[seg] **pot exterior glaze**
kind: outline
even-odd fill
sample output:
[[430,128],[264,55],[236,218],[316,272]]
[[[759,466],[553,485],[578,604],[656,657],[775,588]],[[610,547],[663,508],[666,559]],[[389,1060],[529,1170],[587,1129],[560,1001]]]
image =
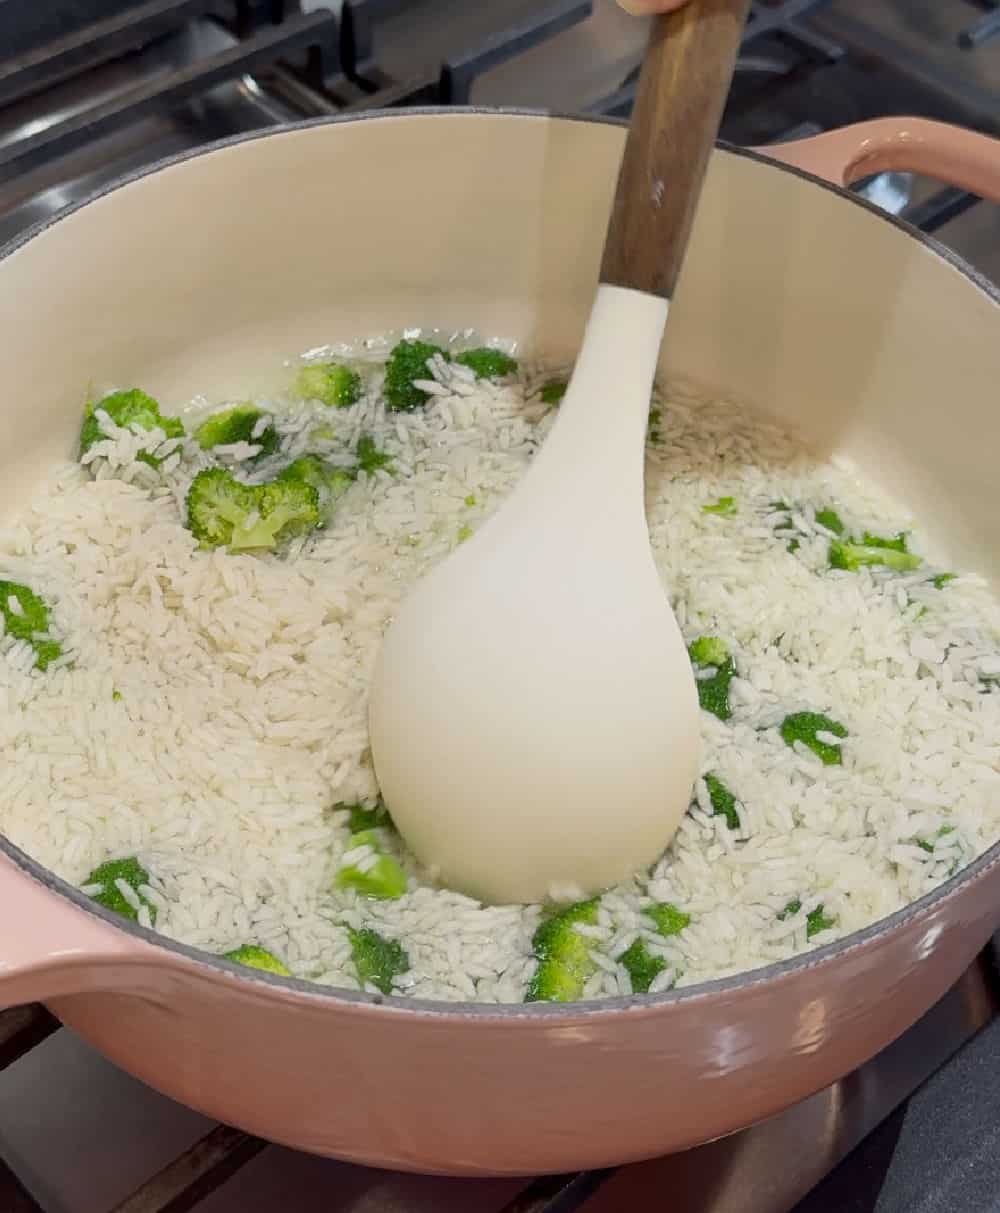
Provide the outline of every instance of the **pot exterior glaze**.
[[[1000,849],[995,848],[947,885],[886,922],[800,960],[684,992],[568,1007],[450,1007],[338,994],[233,967],[116,920],[1,842],[0,1005],[43,998],[60,1018],[118,1064],[170,1096],[214,1117],[289,1146],[372,1165],[459,1175],[534,1174],[621,1163],[687,1147],[766,1118],[854,1069],[906,1029],[954,983],[995,929],[1000,913]],[[71,453],[87,382],[136,381],[167,402],[264,390],[282,359],[317,345],[410,325],[479,329],[571,357],[587,317],[624,135],[619,125],[519,114],[402,112],[273,132],[174,163],[111,191],[26,241],[0,261],[0,321],[9,337],[0,355],[6,425],[18,437],[14,457],[0,464],[0,510],[6,510],[48,464]],[[748,154],[721,149],[714,156],[663,352],[663,371],[748,400],[800,431],[813,447],[854,461],[947,535],[957,559],[996,578],[1000,565],[994,465],[1000,422],[991,404],[1000,375],[1000,308],[987,287],[913,233],[826,185]]]

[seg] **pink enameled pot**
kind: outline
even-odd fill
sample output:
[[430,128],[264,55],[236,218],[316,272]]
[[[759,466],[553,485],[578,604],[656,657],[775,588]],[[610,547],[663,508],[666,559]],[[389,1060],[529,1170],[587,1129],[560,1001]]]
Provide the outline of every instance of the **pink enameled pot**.
[[[906,1029],[953,984],[1000,922],[1000,846],[910,908],[834,946],[748,975],[663,995],[566,1006],[435,1005],[333,991],[236,967],[115,919],[0,839],[0,1005],[43,1000],[60,1019],[129,1072],[203,1113],[289,1146],[366,1164],[460,1175],[527,1174],[615,1164],[681,1149],[764,1119],[852,1070]],[[588,313],[625,130],[615,123],[521,113],[394,111],[298,126],[233,141],[141,173],[9,247],[0,261],[0,363],[5,439],[0,448],[0,506],[5,512],[49,464],[71,452],[87,381],[138,382],[161,399],[237,398],[287,357],[314,346],[410,325],[473,327],[572,358]],[[956,561],[994,577],[1000,572],[1000,515],[995,508],[1000,332],[998,293],[951,254],[843,190],[848,179],[889,167],[933,175],[1000,200],[1000,143],[919,120],[888,120],[760,154],[720,146],[713,157],[663,356],[663,369],[748,401],[800,431],[815,448],[848,456],[947,535]]]

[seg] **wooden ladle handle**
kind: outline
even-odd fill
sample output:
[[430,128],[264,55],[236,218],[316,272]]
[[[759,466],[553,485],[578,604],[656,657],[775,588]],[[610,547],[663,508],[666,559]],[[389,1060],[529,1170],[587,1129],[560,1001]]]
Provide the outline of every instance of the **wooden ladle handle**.
[[691,0],[681,9],[655,18],[642,67],[599,275],[601,283],[630,288],[669,299],[673,293],[682,262],[707,162],[718,132],[751,0]]

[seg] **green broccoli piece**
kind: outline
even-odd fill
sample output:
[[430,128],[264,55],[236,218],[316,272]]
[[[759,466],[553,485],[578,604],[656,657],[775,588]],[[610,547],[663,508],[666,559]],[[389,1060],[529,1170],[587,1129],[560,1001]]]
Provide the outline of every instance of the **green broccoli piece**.
[[933,586],[937,589],[943,589],[946,584],[956,579],[956,574],[947,572],[936,575],[932,580]]
[[637,938],[621,956],[620,961],[629,974],[634,993],[646,993],[657,976],[667,968],[667,963],[663,958],[652,954],[641,938]]
[[371,928],[366,927],[359,929],[348,929],[353,959],[360,982],[366,986],[373,983],[384,995],[391,995],[394,978],[409,971],[409,958],[398,941],[387,939]]
[[474,371],[478,378],[501,378],[517,373],[518,361],[502,350],[484,347],[461,352],[455,358],[455,362],[465,366]]
[[566,392],[568,385],[567,381],[554,379],[548,381],[542,385],[540,392],[540,398],[543,403],[554,405],[560,403]]
[[345,469],[327,464],[317,455],[309,454],[295,460],[284,468],[276,478],[277,482],[300,482],[311,486],[316,490],[321,517],[326,520],[331,515],[333,505],[347,490],[353,482],[354,476]]
[[464,499],[464,504],[468,507],[473,507],[477,504],[477,500],[474,494],[468,494]]
[[116,688],[112,692],[112,700],[115,702],[121,702],[123,697],[121,691]]
[[83,883],[84,887],[94,885],[101,885],[100,889],[92,895],[93,900],[110,910],[133,921],[138,921],[138,910],[122,892],[117,882],[122,881],[131,888],[140,902],[147,907],[151,925],[156,925],[157,907],[140,892],[141,886],[149,884],[149,874],[135,856],[106,861],[93,870]]
[[740,829],[740,819],[736,806],[737,802],[734,794],[713,774],[706,774],[704,777],[714,815],[720,815],[724,817],[729,828],[735,830]]
[[459,528],[457,534],[457,543],[460,544],[466,542],[474,533],[473,528],[467,524],[462,524]]
[[865,531],[862,541],[864,545],[904,553],[908,552],[907,536],[902,532],[893,537],[882,537]]
[[216,547],[230,544],[234,534],[258,513],[258,489],[240,482],[227,469],[213,468],[201,471],[193,479],[186,498],[188,528],[204,547]]
[[321,364],[311,364],[300,369],[295,381],[295,393],[303,399],[318,400],[329,407],[350,407],[360,398],[362,390],[361,376],[346,365],[332,362]]
[[43,671],[63,653],[61,645],[49,637],[50,616],[48,606],[44,600],[25,585],[0,579],[0,616],[3,620],[5,633],[16,639],[28,642],[35,652],[35,667]]
[[950,825],[943,825],[937,832],[932,840],[918,837],[914,839],[916,845],[928,853],[934,854],[936,842],[943,838],[949,834],[954,832],[955,827]]
[[824,906],[821,904],[807,914],[806,919],[806,939],[812,939],[815,935],[832,928],[836,925],[837,919],[827,916],[824,911]]
[[648,437],[651,442],[658,444],[661,438],[661,433],[659,427],[662,420],[662,412],[660,408],[655,406],[650,408],[648,419]]
[[[785,500],[777,500],[770,503],[769,508],[771,512],[784,511],[784,516],[777,523],[774,528],[776,533],[786,532],[793,527],[793,520],[790,512],[791,508]],[[788,552],[793,553],[801,546],[799,537],[792,536],[787,542],[786,547]]]
[[679,933],[690,924],[691,918],[689,914],[671,903],[658,903],[644,908],[643,913],[650,918],[659,934],[666,938]]
[[334,811],[348,812],[348,823],[351,834],[357,834],[383,827],[394,830],[394,825],[382,801],[378,800],[372,808],[360,803],[339,803],[334,806]]
[[815,520],[821,525],[830,531],[837,535],[842,535],[844,531],[844,525],[838,514],[832,508],[825,508],[815,512]]
[[407,877],[401,866],[393,857],[382,852],[380,839],[376,829],[366,829],[351,835],[348,845],[349,851],[368,846],[374,858],[370,866],[359,861],[348,863],[341,867],[336,878],[337,887],[344,889],[350,888],[366,896],[387,900],[400,898],[407,891]]
[[[806,915],[806,939],[811,939],[816,935],[835,926],[837,919],[826,915],[824,911],[824,907],[821,903]],[[797,915],[801,912],[802,906],[801,898],[792,898],[776,916],[781,922]]]
[[845,726],[820,713],[805,711],[787,715],[780,726],[781,737],[789,747],[794,747],[795,741],[800,741],[823,761],[823,765],[840,765],[842,761],[842,749],[840,745],[820,740],[818,733],[827,733],[839,738],[848,737],[848,731]]
[[310,532],[320,524],[319,498],[316,489],[302,481],[292,480],[276,481],[254,486],[241,483],[227,469],[213,468],[200,471],[192,482],[187,495],[188,527],[203,547],[227,546],[233,552],[273,549],[286,540]]
[[391,349],[386,365],[384,392],[388,408],[395,411],[411,411],[426,402],[429,394],[414,386],[414,380],[428,380],[431,376],[427,361],[435,355],[441,355],[445,360],[450,360],[448,353],[439,346],[418,340],[404,339]]
[[702,506],[702,512],[708,514],[712,514],[725,517],[731,517],[736,515],[738,511],[736,500],[733,497],[727,496],[718,499],[715,503]]
[[278,446],[278,435],[271,420],[255,438],[254,431],[261,420],[268,416],[259,409],[250,405],[239,405],[212,415],[202,422],[195,432],[195,437],[202,449],[208,450],[217,447],[243,442],[258,445],[261,449],[253,459],[260,459],[274,453]]
[[[113,393],[96,402],[89,402],[86,407],[80,436],[79,453],[81,457],[96,443],[106,438],[95,412],[102,411],[119,427],[149,431],[160,428],[167,439],[184,437],[185,431],[183,423],[179,418],[163,416],[157,401],[139,389],[130,389]],[[148,452],[141,452],[137,457],[153,467],[158,467],[162,460]]]
[[255,945],[244,945],[236,949],[222,954],[222,958],[242,965],[281,976],[291,976],[291,972],[284,963],[267,950]]
[[730,656],[729,648],[720,638],[711,636],[703,636],[695,640],[689,648],[689,655],[693,663],[701,667],[717,667],[723,664]]
[[884,539],[866,532],[862,542],[843,540],[832,541],[829,550],[828,561],[831,568],[854,572],[863,566],[882,566],[898,572],[913,571],[922,564],[922,558],[908,551],[905,535],[901,534],[892,539]]
[[357,440],[356,455],[358,469],[370,475],[381,469],[389,469],[392,465],[392,456],[378,449],[373,438],[369,435],[363,435]]
[[730,685],[736,674],[735,664],[725,643],[717,637],[699,637],[689,648],[689,657],[698,670],[715,670],[710,676],[697,678],[699,702],[702,709],[713,714],[722,721],[728,720],[732,714],[729,698]]
[[529,986],[524,1001],[571,1001],[580,997],[587,979],[595,969],[589,941],[575,929],[578,923],[593,924],[597,919],[599,899],[594,899],[575,903],[550,915],[536,929],[532,942],[533,952],[539,964]]

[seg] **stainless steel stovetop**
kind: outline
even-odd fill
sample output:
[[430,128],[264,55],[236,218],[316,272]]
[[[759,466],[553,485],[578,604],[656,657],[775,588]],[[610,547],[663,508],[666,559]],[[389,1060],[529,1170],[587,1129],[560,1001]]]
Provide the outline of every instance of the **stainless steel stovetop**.
[[[763,1125],[682,1155],[619,1170],[523,1181],[455,1181],[381,1173],[267,1146],[171,1103],[114,1068],[36,1007],[0,1016],[0,1213],[285,1213],[620,1213],[983,1213],[1000,1208],[1000,980],[990,950],[927,1017],[874,1061],[829,1089]],[[312,0],[0,0],[0,243],[143,164],[224,136],[322,114],[407,104],[506,104],[627,115],[646,26],[603,0],[343,0],[328,5]],[[764,144],[882,114],[918,113],[1000,134],[1000,0],[761,0],[756,4],[722,131],[736,143]],[[862,184],[867,196],[934,234],[1000,281],[1000,208],[938,184],[892,173]],[[664,1103],[683,1096],[664,1085]]]

